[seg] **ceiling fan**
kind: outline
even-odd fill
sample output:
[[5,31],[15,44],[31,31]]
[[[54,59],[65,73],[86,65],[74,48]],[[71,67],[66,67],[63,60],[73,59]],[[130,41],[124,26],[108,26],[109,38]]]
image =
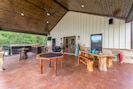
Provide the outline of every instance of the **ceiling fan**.
[[44,0],[40,1],[44,4],[44,7],[43,7],[45,11],[45,13],[47,16],[51,16],[55,14],[56,12],[54,9],[53,2],[55,1],[51,0]]
[[23,0],[25,1],[31,4],[32,4],[38,8],[42,9],[44,11],[45,15],[50,16],[54,15],[56,12],[53,5],[54,0],[39,0],[40,4],[41,2],[41,7],[38,5],[37,5],[29,0]]
[[49,23],[49,19],[50,17],[51,19],[52,15],[53,17],[56,12],[54,8],[55,8],[53,3],[55,2],[52,0],[41,0],[41,2],[43,5],[44,12],[47,17],[47,19],[46,17],[44,24],[45,22],[45,26],[44,29],[48,36],[50,34],[49,29],[50,21]]

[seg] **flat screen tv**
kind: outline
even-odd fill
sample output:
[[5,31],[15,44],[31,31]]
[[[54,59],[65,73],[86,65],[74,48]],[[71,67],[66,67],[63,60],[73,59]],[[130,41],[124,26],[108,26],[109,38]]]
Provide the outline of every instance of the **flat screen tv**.
[[48,37],[47,39],[48,41],[52,40],[52,37]]
[[96,50],[94,51],[102,52],[102,34],[92,34],[91,37],[91,50]]

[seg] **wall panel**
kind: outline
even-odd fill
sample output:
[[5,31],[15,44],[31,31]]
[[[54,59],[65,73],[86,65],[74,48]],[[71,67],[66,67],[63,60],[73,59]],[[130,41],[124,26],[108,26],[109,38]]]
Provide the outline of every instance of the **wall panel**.
[[114,22],[114,48],[119,48],[120,46],[120,35],[119,22],[121,22],[117,19],[115,19]]
[[90,36],[91,34],[95,34],[102,33],[103,35],[103,47],[106,48],[115,48],[126,49],[130,49],[131,47],[131,33],[131,23],[125,23],[125,21],[117,19],[114,19],[114,23],[110,25],[108,23],[109,18],[108,17],[104,17],[93,15],[86,14],[75,12],[69,11],[62,19],[57,25],[51,32],[51,35],[52,37],[57,39],[57,45],[61,45],[59,44],[61,43],[59,39],[68,36],[80,36],[80,40],[79,43],[83,44],[87,47],[90,47]]
[[125,33],[126,39],[126,44],[125,42],[126,48],[129,48],[127,49],[131,48],[131,26],[130,28],[131,24],[132,23],[127,23],[126,26],[126,35]]

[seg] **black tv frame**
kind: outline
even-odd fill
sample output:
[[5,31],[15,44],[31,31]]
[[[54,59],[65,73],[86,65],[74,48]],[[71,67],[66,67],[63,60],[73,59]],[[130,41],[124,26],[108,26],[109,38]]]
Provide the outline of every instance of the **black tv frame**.
[[95,35],[101,35],[101,42],[102,40],[101,45],[101,50],[100,50],[102,53],[103,43],[103,34],[101,33],[97,34],[91,34],[90,36],[91,48],[92,51],[92,42],[91,37]]
[[52,39],[51,35],[50,37],[47,37],[48,42],[49,41],[53,40]]

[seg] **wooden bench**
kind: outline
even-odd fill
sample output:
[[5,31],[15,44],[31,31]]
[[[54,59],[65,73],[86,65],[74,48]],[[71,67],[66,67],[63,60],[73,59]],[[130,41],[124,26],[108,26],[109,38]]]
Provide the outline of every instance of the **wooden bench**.
[[81,55],[78,56],[78,64],[84,63],[83,64],[87,65],[87,70],[91,72],[93,71],[94,57],[93,55],[89,55],[88,53],[86,58],[85,54],[86,56],[86,53],[83,53],[82,51]]
[[102,71],[107,71],[107,67],[108,68],[112,67],[113,63],[112,62],[113,56],[109,55],[105,55],[101,54],[100,55],[94,54],[89,53],[81,52],[81,55],[78,56],[78,64],[84,63],[83,64],[87,65],[88,72],[89,71],[93,71],[93,64],[96,63],[98,63],[95,61],[99,61],[97,62],[99,63],[95,65],[98,65],[99,70]]

